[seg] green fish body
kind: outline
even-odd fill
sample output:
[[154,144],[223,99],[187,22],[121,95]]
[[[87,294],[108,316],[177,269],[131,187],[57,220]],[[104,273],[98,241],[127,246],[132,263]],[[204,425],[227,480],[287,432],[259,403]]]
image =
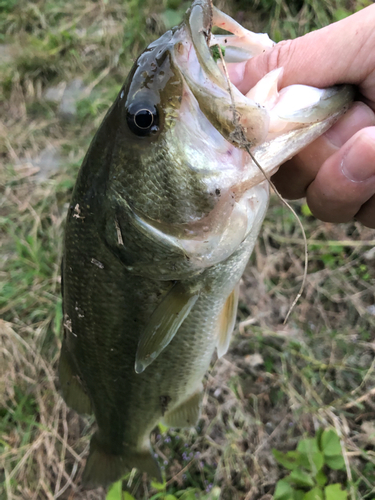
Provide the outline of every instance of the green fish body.
[[[326,130],[351,101],[351,91],[345,88],[323,91],[307,119],[305,110],[295,111],[289,116],[273,115],[265,100],[261,103],[262,85],[271,88],[279,76],[270,76],[253,91],[254,96],[242,96],[234,87],[230,94],[225,74],[211,56],[209,48],[212,23],[223,25],[234,34],[228,37],[228,64],[235,64],[272,45],[268,38],[248,32],[222,13],[212,8],[208,0],[195,1],[183,23],[149,46],[139,58],[93,140],[80,170],[67,217],[62,272],[64,336],[59,368],[62,393],[67,404],[80,413],[94,413],[97,425],[83,477],[87,487],[104,486],[119,479],[129,468],[136,467],[160,479],[160,471],[150,445],[149,434],[159,421],[173,427],[194,427],[199,417],[203,392],[202,380],[216,348],[220,357],[227,351],[236,316],[239,282],[255,243],[268,203],[268,184],[238,140],[237,130],[240,126],[252,151],[269,175],[282,163]],[[239,124],[233,121],[233,101],[238,112]]]

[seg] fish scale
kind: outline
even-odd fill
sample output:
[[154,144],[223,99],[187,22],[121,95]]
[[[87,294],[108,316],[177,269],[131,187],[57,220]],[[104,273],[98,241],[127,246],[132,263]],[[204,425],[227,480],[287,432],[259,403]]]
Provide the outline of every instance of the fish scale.
[[[212,278],[207,278],[219,292],[216,296],[208,295],[200,299],[172,342],[144,374],[139,375],[129,372],[118,385],[118,379],[121,375],[122,360],[128,357],[135,358],[139,333],[144,328],[145,319],[156,305],[143,303],[141,309],[134,304],[129,304],[129,291],[126,286],[131,276],[125,271],[119,281],[117,261],[110,255],[101,254],[98,258],[103,264],[105,268],[93,271],[88,263],[82,268],[81,263],[75,259],[71,261],[68,253],[64,262],[70,271],[64,271],[65,281],[73,282],[66,297],[64,291],[64,303],[69,310],[75,309],[76,302],[83,299],[82,283],[88,282],[91,294],[80,303],[85,314],[84,328],[80,327],[80,321],[72,315],[72,331],[67,337],[68,345],[80,361],[82,379],[87,381],[87,389],[89,393],[95,392],[94,406],[99,429],[121,429],[120,436],[124,431],[137,440],[136,436],[144,431],[136,421],[125,430],[122,421],[131,422],[127,412],[137,412],[137,419],[147,423],[148,432],[155,426],[161,416],[161,410],[158,401],[162,395],[170,395],[172,401],[179,403],[179,387],[199,385],[215,346],[215,318],[220,307],[229,292],[218,287],[217,281],[226,283],[226,288],[231,286],[221,266]],[[147,296],[152,296],[160,293],[160,283],[148,284]],[[154,405],[150,405],[149,386],[155,379],[159,381],[152,398]],[[131,289],[135,286],[144,290],[146,285],[141,277],[136,284],[132,276]],[[108,338],[103,335],[106,328],[119,334]],[[95,298],[99,294],[109,300],[99,305]],[[84,225],[76,221],[87,237],[88,220]],[[243,270],[244,264],[234,276],[234,281],[238,280]],[[246,263],[249,249],[245,247],[245,255],[242,259]],[[93,241],[87,238],[89,253]],[[131,335],[121,335],[121,329],[124,333],[131,330]],[[232,275],[233,264],[227,271]],[[67,231],[67,245],[69,245],[69,232]],[[197,343],[192,333],[199,337]],[[90,306],[95,303],[95,310]],[[76,337],[75,330],[80,332]],[[134,318],[140,318],[135,323]]]
[[[64,258],[64,283],[69,283],[64,289],[64,311],[75,311],[77,302],[84,313],[84,319],[71,312],[69,318],[72,323],[72,332],[66,331],[65,341],[74,357],[79,375],[85,382],[87,394],[96,394],[92,398],[94,411],[102,442],[111,443],[108,447],[112,453],[120,455],[124,453],[123,441],[136,449],[163,416],[160,398],[165,395],[171,399],[170,405],[176,406],[199,388],[212,356],[217,340],[217,317],[231,291],[241,277],[252,249],[252,242],[245,240],[236,253],[225,262],[207,270],[200,277],[209,293],[203,292],[187,318],[172,341],[153,363],[141,374],[137,374],[126,366],[126,360],[135,358],[139,336],[157,303],[171,286],[168,282],[152,281],[139,277],[135,277],[118,265],[118,261],[98,237],[93,216],[86,216],[84,222],[71,216],[71,223],[67,224],[65,243],[66,252]],[[142,291],[142,296],[154,299],[139,303],[138,297],[132,294],[133,287]],[[102,269],[90,261],[95,248],[95,260],[104,265]],[[82,266],[82,260],[76,258],[77,251],[86,257]],[[78,251],[77,242],[86,242],[86,249],[80,245]],[[105,336],[106,331],[112,332],[111,336]],[[99,295],[103,300],[97,301]]]

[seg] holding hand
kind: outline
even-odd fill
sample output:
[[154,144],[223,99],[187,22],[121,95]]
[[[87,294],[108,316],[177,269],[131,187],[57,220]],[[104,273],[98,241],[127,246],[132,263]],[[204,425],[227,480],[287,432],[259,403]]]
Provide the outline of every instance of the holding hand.
[[348,112],[338,120],[336,124],[322,136],[292,159],[284,164],[272,179],[280,192],[285,198],[294,199],[306,196],[307,202],[314,215],[323,221],[336,222],[347,222],[354,217],[368,227],[375,228],[375,4],[345,19],[299,38],[281,42],[261,55],[255,57],[231,74],[232,81],[244,94],[272,69],[283,67],[284,71],[280,83],[280,88],[293,84],[304,84],[322,88],[345,83],[356,85],[358,90],[358,100]]

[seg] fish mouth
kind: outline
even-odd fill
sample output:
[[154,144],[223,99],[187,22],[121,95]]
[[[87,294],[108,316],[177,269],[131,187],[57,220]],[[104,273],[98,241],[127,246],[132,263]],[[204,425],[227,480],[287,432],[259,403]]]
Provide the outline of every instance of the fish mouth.
[[[213,6],[211,0],[195,0],[186,14],[184,24],[190,40],[188,44],[178,43],[175,47],[174,58],[189,88],[197,100],[202,111],[212,124],[228,141],[237,147],[253,149],[282,135],[327,120],[327,129],[332,123],[332,118],[346,110],[353,99],[353,89],[349,86],[339,86],[326,89],[318,89],[303,85],[292,85],[280,91],[278,89],[283,69],[276,69],[265,76],[244,96],[230,80],[226,66],[244,65],[249,59],[276,45],[266,34],[259,34],[248,31],[233,19]],[[210,48],[216,45],[223,48],[218,61],[214,60]],[[211,34],[214,26],[225,29],[231,34],[221,35]]]
[[[238,141],[236,125],[240,125],[247,142],[251,147],[264,141],[268,133],[269,118],[267,110],[261,105],[244,96],[230,81],[227,75],[215,61],[209,47],[217,44],[212,32],[213,26],[217,26],[239,30],[241,26],[213,6],[211,0],[196,0],[186,14],[185,19],[185,26],[190,43],[178,43],[175,47],[174,58],[188,86],[199,104],[200,109],[206,116],[214,127],[232,144],[238,145]],[[263,46],[268,47],[274,45],[265,34],[263,40]]]

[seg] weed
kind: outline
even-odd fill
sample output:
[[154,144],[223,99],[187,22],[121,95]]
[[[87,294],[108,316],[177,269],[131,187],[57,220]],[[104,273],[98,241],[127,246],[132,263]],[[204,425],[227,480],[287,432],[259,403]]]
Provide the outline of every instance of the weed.
[[290,474],[277,483],[274,496],[274,500],[307,500],[311,499],[334,500],[347,500],[347,494],[338,482],[327,486],[328,480],[329,469],[336,470],[344,469],[345,465],[339,437],[334,429],[319,429],[315,438],[300,439],[296,451],[290,451],[285,454],[273,448],[273,454],[278,463],[287,469],[291,470]]

